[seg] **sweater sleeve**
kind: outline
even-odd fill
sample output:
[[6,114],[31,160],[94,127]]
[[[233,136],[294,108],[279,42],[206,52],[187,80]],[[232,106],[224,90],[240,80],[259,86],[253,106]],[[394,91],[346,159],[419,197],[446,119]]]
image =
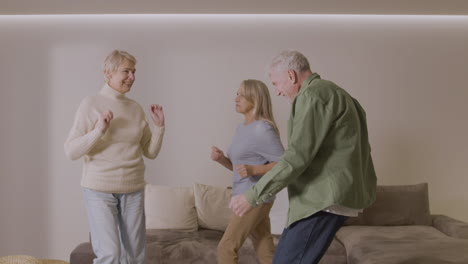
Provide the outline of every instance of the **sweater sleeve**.
[[65,153],[68,158],[72,160],[76,160],[87,154],[96,144],[100,138],[103,134],[100,129],[96,127],[97,120],[93,120],[90,116],[90,106],[89,108],[90,98],[85,98],[80,105],[76,113],[74,122],[64,146]]
[[165,129],[164,127],[160,127],[153,125],[153,133],[149,127],[148,122],[146,122],[146,124],[144,128],[143,135],[140,143],[143,153],[144,156],[151,159],[155,159],[159,153],[162,145],[162,142]]

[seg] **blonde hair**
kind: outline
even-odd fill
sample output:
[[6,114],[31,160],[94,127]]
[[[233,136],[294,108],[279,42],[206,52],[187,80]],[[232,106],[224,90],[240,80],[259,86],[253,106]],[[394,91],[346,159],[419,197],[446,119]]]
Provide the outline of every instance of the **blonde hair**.
[[133,65],[136,65],[137,61],[135,57],[129,53],[125,51],[119,50],[113,50],[106,58],[104,61],[103,65],[103,69],[104,75],[106,82],[110,80],[107,79],[106,73],[111,72],[115,72],[123,61],[126,60],[130,61]]
[[266,85],[261,81],[252,79],[248,79],[241,82],[241,86],[243,87],[246,100],[254,105],[254,112],[253,112],[255,120],[262,120],[270,124],[274,129],[279,136],[279,131],[273,116],[271,99],[269,91]]

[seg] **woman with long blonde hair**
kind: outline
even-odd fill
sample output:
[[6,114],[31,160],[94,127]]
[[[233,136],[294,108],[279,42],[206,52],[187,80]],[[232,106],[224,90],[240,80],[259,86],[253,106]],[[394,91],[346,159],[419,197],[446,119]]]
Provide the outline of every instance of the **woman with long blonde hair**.
[[[216,147],[212,146],[211,158],[233,172],[233,179],[232,196],[241,194],[249,189],[267,172],[273,167],[280,158],[284,151],[273,115],[272,110],[271,98],[267,87],[262,81],[249,79],[242,81],[235,100],[235,111],[244,115],[244,121],[238,125],[231,145],[225,157],[223,151]],[[261,264],[271,263],[275,248],[272,240],[269,213],[275,197],[273,195],[263,204],[255,208],[247,215],[240,217],[233,214],[218,247],[218,263],[226,264],[231,263],[237,263],[238,257],[237,253],[247,237],[251,238],[258,258]]]

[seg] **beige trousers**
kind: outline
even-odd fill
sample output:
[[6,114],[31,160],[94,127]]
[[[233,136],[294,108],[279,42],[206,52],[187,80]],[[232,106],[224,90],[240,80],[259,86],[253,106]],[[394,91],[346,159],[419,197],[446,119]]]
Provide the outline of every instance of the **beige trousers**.
[[224,234],[218,246],[217,250],[218,264],[238,264],[238,251],[241,247],[246,239],[250,236],[257,255],[258,260],[262,264],[271,264],[275,249],[271,232],[269,213],[273,203],[265,203],[253,209],[245,215],[241,217],[233,214],[231,218]]

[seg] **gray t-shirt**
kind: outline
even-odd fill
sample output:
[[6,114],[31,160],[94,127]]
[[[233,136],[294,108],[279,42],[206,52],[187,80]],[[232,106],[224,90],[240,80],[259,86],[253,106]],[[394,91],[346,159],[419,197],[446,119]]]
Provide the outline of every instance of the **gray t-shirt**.
[[[265,121],[258,120],[246,125],[243,123],[239,124],[237,128],[231,145],[228,150],[227,154],[233,165],[245,164],[248,165],[261,165],[278,161],[283,153],[284,149],[279,136],[271,125]],[[258,182],[261,176],[250,176],[243,179],[233,167],[233,180],[232,195],[242,194]],[[270,200],[273,201],[274,197]]]

